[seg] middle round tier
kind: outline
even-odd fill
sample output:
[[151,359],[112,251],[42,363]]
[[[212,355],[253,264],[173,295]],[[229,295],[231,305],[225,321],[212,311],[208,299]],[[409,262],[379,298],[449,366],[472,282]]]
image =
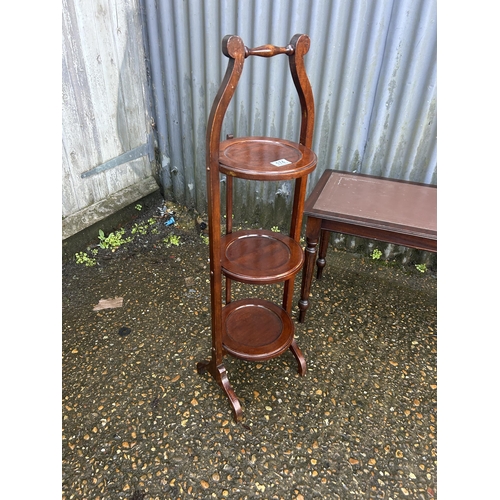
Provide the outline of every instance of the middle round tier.
[[304,260],[304,254],[300,244],[288,236],[266,230],[243,230],[234,232],[221,237],[221,262],[223,274],[230,278],[243,283],[266,284],[281,282],[293,277],[302,267]]

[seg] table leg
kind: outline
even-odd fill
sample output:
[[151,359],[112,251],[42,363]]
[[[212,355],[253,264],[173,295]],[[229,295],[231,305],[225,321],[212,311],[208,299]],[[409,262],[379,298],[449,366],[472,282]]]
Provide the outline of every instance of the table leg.
[[321,230],[321,234],[318,254],[318,258],[316,262],[317,270],[317,279],[321,279],[324,268],[326,264],[326,257],[330,236],[330,232],[327,230]]
[[315,263],[315,259],[317,251],[317,246],[321,229],[321,219],[309,216],[307,220],[306,231],[306,237],[305,260],[302,274],[301,297],[299,301],[299,321],[300,323],[304,322],[306,312],[309,306],[309,301],[308,301]]

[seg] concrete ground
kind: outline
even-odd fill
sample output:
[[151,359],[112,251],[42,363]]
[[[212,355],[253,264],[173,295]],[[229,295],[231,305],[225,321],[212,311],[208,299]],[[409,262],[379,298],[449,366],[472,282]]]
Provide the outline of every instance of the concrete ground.
[[[62,499],[74,499],[288,499],[437,499],[437,346],[436,275],[409,267],[393,266],[358,255],[329,249],[323,279],[312,283],[311,305],[304,324],[296,323],[298,308],[293,311],[297,341],[307,360],[308,370],[304,377],[298,376],[296,362],[290,352],[267,362],[253,363],[225,357],[227,374],[244,410],[242,423],[233,423],[229,402],[209,374],[198,375],[195,363],[210,356],[210,313],[208,248],[193,223],[169,227],[156,219],[159,234],[146,236],[141,247],[107,254],[93,266],[65,263],[63,275]],[[235,298],[249,294],[279,300],[281,289],[275,285],[255,288],[235,285]],[[119,298],[112,308],[94,310],[100,299]],[[166,236],[168,231],[179,236],[178,247]],[[299,275],[295,288],[298,302]]]

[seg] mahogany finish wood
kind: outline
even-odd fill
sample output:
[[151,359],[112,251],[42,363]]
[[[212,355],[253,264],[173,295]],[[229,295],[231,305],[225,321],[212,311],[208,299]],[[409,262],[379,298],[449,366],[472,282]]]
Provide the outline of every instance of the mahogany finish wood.
[[[273,181],[294,179],[307,175],[315,169],[317,160],[315,154],[309,149],[299,144],[280,139],[260,137],[242,137],[222,142],[220,148],[220,173],[247,179]],[[280,160],[287,160],[288,164],[276,165]]]
[[221,251],[222,271],[227,277],[240,282],[254,284],[265,284],[281,282],[293,277],[299,272],[302,267],[304,259],[304,253],[299,243],[285,235],[265,230],[241,230],[221,237]]
[[227,352],[235,357],[250,361],[263,361],[280,355],[290,347],[294,334],[294,326],[290,317],[284,309],[268,301],[260,299],[244,299],[227,304],[223,309],[223,317],[225,328],[223,335],[223,343]]
[[[228,378],[223,362],[224,356],[229,355],[248,361],[263,361],[279,356],[289,349],[295,357],[300,375],[306,374],[306,361],[294,338],[294,325],[291,318],[294,278],[303,266],[304,254],[300,244],[300,235],[308,174],[316,167],[317,157],[311,149],[314,120],[314,103],[311,85],[306,74],[303,57],[309,50],[310,41],[308,35],[296,34],[286,47],[267,45],[249,49],[238,36],[228,35],[222,40],[222,51],[229,60],[225,75],[214,101],[207,126],[206,155],[210,266],[211,316],[212,346],[210,359],[196,364],[200,373],[209,372],[228,397],[236,422],[242,418],[242,409]],[[235,138],[231,135],[221,142],[221,129],[225,114],[241,76],[245,59],[250,56],[272,57],[285,54],[289,59],[290,72],[300,101],[302,119],[299,142],[270,137],[245,137]],[[295,184],[291,222],[289,235],[258,229],[247,229],[233,232],[232,224],[233,206],[233,177],[257,181],[294,180]],[[266,284],[283,282],[283,300],[281,306],[255,297],[231,302],[231,280],[249,284]],[[226,222],[224,235],[221,225],[220,175],[226,175]],[[224,276],[225,280],[225,304],[222,297]]]
[[301,297],[299,303],[299,322],[303,322],[309,305],[309,295],[318,243],[320,239],[317,267],[317,279],[321,278],[328,246],[330,232],[337,232],[386,242],[437,253],[437,187],[428,185],[361,174],[355,174],[328,169],[322,175],[305,204],[304,213],[307,217],[305,259],[302,274]]

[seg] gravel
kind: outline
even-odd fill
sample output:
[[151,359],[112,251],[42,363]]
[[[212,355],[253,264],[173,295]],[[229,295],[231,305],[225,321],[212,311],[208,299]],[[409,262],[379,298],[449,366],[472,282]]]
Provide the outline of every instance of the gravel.
[[[90,267],[72,262],[63,265],[62,367],[62,499],[255,499],[437,499],[437,384],[436,380],[437,322],[436,275],[409,267],[395,266],[350,253],[329,249],[323,278],[311,285],[311,305],[304,324],[296,323],[298,308],[293,311],[297,342],[306,357],[308,372],[301,378],[291,352],[259,364],[225,357],[225,368],[243,409],[243,421],[237,425],[232,419],[230,404],[209,374],[198,375],[195,364],[211,355],[208,248],[200,231],[200,215],[170,204],[168,209],[175,214],[176,226],[166,226],[156,207],[146,207],[137,222],[154,219],[146,234],[113,252],[97,250],[96,265]],[[257,287],[234,284],[234,297],[250,295],[278,300],[282,289],[276,285]],[[102,299],[124,299],[119,306],[94,310]],[[164,241],[170,233],[179,236],[179,246]],[[295,286],[297,304],[300,278]]]

